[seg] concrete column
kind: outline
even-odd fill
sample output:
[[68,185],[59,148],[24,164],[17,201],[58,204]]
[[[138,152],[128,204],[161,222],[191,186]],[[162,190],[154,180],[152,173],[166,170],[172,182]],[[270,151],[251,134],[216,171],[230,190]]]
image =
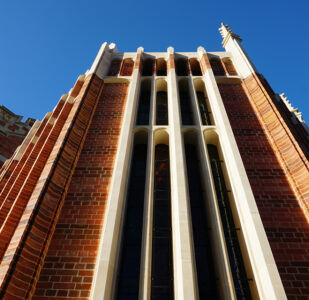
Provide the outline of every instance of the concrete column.
[[170,154],[171,188],[172,228],[173,250],[174,284],[175,299],[198,299],[197,292],[197,285],[195,265],[193,250],[193,242],[190,213],[188,190],[186,176],[186,168],[181,126],[180,108],[179,103],[178,88],[174,64],[174,49],[169,46],[168,73],[167,79],[168,89],[168,110],[170,134]]
[[[216,196],[216,192],[213,180],[212,179],[210,162],[208,156],[207,145],[204,134],[203,129],[198,133],[198,150],[200,154],[202,177],[205,190],[207,196],[205,200],[207,209],[206,210],[207,216],[211,225],[211,243],[213,252],[215,264],[215,267],[219,281],[218,290],[220,299],[236,299],[234,292],[232,288],[233,284],[233,280],[229,264],[228,254],[226,249],[225,240],[220,214],[219,208]],[[215,126],[208,126],[208,130],[211,132],[216,132]],[[206,126],[201,127],[206,129]]]
[[140,278],[140,282],[139,299],[142,300],[150,299],[151,280],[152,246],[152,237],[153,203],[153,194],[154,160],[154,134],[151,129],[148,133],[147,166],[146,170],[145,193],[144,211],[143,224],[143,235],[142,246],[141,259]]
[[206,89],[208,95],[219,136],[222,151],[234,197],[236,209],[238,214],[248,254],[258,291],[260,299],[286,299],[286,297],[280,277],[270,247],[251,188],[229,121],[218,87],[205,50],[199,46],[198,51],[201,61]]
[[232,32],[230,28],[222,23],[222,25],[219,30],[221,34],[223,39],[222,44],[226,51],[231,53],[232,55],[232,59],[234,60],[235,64],[234,64],[239,74],[244,78],[245,78],[253,73],[258,73],[257,70],[252,62],[251,62],[249,57],[245,51],[242,47],[241,43],[242,39],[239,36]]
[[[193,111],[195,128],[200,128],[201,125],[202,127],[202,122],[201,120],[199,107],[195,91],[194,84],[194,80],[191,74],[188,81],[189,88],[190,102],[190,103]],[[191,125],[190,127],[192,127]]]
[[121,239],[121,226],[123,222],[124,211],[123,211],[130,164],[130,157],[132,146],[132,135],[136,111],[139,86],[140,86],[140,62],[143,51],[143,47],[139,47],[137,53],[133,73],[131,77],[124,114],[121,131],[118,144],[118,148],[112,177],[106,211],[105,218],[98,257],[90,299],[114,299],[114,293],[115,281],[117,273],[117,264],[119,255],[119,251]]

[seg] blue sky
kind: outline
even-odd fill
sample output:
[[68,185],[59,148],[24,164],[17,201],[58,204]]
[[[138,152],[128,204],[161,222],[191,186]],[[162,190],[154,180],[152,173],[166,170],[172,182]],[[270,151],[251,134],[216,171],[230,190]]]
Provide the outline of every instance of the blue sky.
[[291,102],[303,112],[305,120],[309,123],[309,81],[307,77],[309,65],[308,55],[309,51],[309,25],[308,21],[309,1],[304,0],[282,1],[273,0],[233,1],[195,1],[144,1],[52,0],[17,0],[0,2],[0,34],[1,38],[0,57],[0,86],[1,94],[0,103],[20,115],[42,119],[46,112],[52,110],[62,94],[67,93],[73,85],[79,74],[83,74],[90,66],[100,46],[104,41],[115,42],[120,51],[136,51],[137,47],[143,46],[146,51],[166,51],[168,46],[173,46],[176,51],[195,51],[199,45],[204,46],[207,51],[223,51],[218,27],[222,21],[230,25],[233,31],[243,37],[243,45],[257,68],[267,79],[277,94],[284,92]]

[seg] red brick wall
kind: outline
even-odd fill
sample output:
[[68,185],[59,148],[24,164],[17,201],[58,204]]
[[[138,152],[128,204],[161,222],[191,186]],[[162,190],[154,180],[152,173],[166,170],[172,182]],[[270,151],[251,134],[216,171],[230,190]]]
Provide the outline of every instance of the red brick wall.
[[[12,135],[7,136],[0,133],[0,154],[7,158],[10,158],[16,149],[22,142],[24,138],[25,137],[23,137]],[[0,159],[0,168],[2,167],[3,163]]]
[[281,166],[284,170],[288,180],[299,202],[299,203],[309,222],[309,162],[302,148],[297,140],[297,138],[293,133],[278,110],[267,89],[260,80],[258,74],[254,73],[244,80],[243,86],[250,97],[250,102],[275,152],[277,158]]
[[[79,94],[74,100],[70,98],[59,112],[62,105],[60,101],[53,112],[54,119],[53,126],[31,170],[35,172],[34,177],[29,173],[27,181],[14,200],[14,211],[10,211],[9,218],[5,220],[4,227],[9,230],[10,234],[6,235],[7,230],[1,229],[1,235],[8,243],[3,258],[0,263],[0,299],[27,299],[32,297],[48,248],[69,184],[96,106],[103,87],[103,80],[94,75],[88,75]],[[40,136],[47,133],[44,126]],[[27,163],[22,167],[21,172],[27,168]],[[33,148],[39,144],[39,137]],[[26,150],[23,156],[28,155]],[[14,184],[11,189],[16,189]],[[33,193],[28,194],[34,188]],[[36,177],[40,173],[39,179]],[[42,161],[47,158],[46,162]]]
[[271,98],[278,111],[279,111],[281,116],[284,120],[289,129],[292,133],[294,137],[297,141],[302,150],[308,159],[309,159],[309,146],[308,139],[309,135],[300,122],[296,118],[296,123],[292,121],[294,113],[290,112],[286,105],[281,101],[280,102],[275,99],[275,94],[271,87],[263,75],[259,74],[257,74],[259,79],[263,85],[265,89]]
[[309,256],[309,227],[303,211],[300,207],[295,195],[266,135],[244,90],[240,84],[219,84],[219,89],[232,127],[240,152],[245,167],[265,229],[284,287],[289,299],[305,299],[309,294],[309,264],[308,260]]
[[70,184],[55,230],[36,288],[34,299],[59,298],[72,297],[80,299],[88,299],[91,287],[102,226],[104,219],[105,209],[108,193],[121,126],[128,85],[123,83],[104,84],[103,92],[98,104],[81,153]]
[[126,59],[124,60],[123,60],[120,73],[121,76],[131,76],[133,71],[134,65],[134,61],[131,59]]

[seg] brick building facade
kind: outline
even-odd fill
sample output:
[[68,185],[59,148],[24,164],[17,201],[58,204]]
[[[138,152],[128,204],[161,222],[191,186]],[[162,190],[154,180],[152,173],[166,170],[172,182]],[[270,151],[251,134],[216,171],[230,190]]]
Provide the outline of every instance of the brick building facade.
[[309,152],[308,130],[299,114],[284,97],[274,93],[264,78],[256,69],[242,48],[240,37],[233,33],[228,26],[222,24],[220,30],[226,52],[208,52],[201,46],[194,52],[175,52],[171,46],[164,52],[145,52],[140,46],[136,53],[119,52],[114,44],[103,44],[90,70],[79,77],[69,94],[63,95],[53,111],[47,114],[42,121],[35,124],[20,148],[0,171],[0,298],[9,299],[223,299],[307,299],[309,292],[309,229],[308,225],[309,177]]
[[22,122],[22,116],[16,115],[4,106],[0,106],[0,166],[1,168],[5,161],[11,157],[16,149],[22,142],[25,137],[28,133],[32,126],[35,122],[35,119],[29,118],[24,122]]

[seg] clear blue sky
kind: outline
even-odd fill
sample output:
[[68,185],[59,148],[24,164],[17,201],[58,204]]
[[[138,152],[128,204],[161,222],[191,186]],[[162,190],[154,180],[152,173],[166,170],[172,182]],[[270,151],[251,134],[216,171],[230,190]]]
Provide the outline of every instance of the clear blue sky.
[[222,21],[230,25],[233,31],[242,37],[244,47],[260,72],[267,78],[276,93],[285,92],[292,103],[304,113],[304,118],[309,124],[309,81],[308,77],[309,61],[308,57],[309,49],[309,24],[308,20],[309,0],[280,1],[276,0],[230,1],[194,1],[133,1],[65,0],[12,0],[0,2],[0,33],[1,38],[0,57],[1,72],[0,77],[0,103],[20,115],[42,119],[46,112],[52,110],[62,94],[67,93],[74,83],[79,74],[83,74],[91,65],[102,42],[115,42],[120,51],[136,51],[137,47],[143,46],[146,51],[166,51],[168,46],[173,46],[176,51],[195,51],[199,45],[204,46],[207,51],[223,51],[218,27]]

